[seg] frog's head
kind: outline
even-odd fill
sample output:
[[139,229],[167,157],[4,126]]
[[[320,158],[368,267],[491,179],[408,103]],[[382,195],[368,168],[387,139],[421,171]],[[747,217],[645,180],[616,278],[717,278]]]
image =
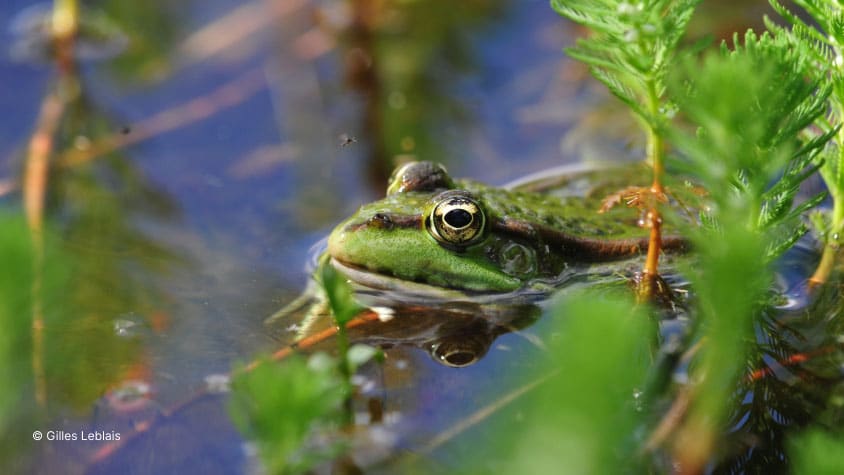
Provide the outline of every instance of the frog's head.
[[493,213],[480,195],[455,183],[441,165],[428,162],[413,162],[398,168],[393,174],[384,199],[362,206],[359,211],[336,227],[328,238],[328,253],[334,260],[347,267],[435,286],[478,291],[504,292],[518,289],[535,268],[535,254],[521,246],[520,265],[502,264],[501,253],[507,252],[508,244],[495,236],[492,227]]

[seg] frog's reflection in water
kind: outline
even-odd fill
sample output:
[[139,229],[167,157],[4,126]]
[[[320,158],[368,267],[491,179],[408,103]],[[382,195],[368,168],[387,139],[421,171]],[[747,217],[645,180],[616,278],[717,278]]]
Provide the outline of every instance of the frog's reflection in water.
[[[533,303],[478,303],[466,301],[450,301],[425,304],[409,304],[400,302],[380,300],[372,307],[381,317],[348,327],[348,335],[351,343],[363,343],[387,350],[400,347],[421,349],[429,354],[433,360],[445,366],[459,368],[474,364],[484,357],[493,343],[499,336],[526,328],[537,320],[542,312],[540,306]],[[319,315],[300,335],[300,341],[318,333],[333,324],[328,315]],[[324,341],[312,346],[307,350],[327,350],[336,345],[331,341]]]

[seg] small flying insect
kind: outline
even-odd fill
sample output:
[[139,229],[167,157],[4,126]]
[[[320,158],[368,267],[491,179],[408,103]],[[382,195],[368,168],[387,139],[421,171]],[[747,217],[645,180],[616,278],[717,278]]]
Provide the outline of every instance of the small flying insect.
[[341,147],[345,147],[357,142],[356,138],[345,133],[344,133],[339,136],[340,141],[340,145]]

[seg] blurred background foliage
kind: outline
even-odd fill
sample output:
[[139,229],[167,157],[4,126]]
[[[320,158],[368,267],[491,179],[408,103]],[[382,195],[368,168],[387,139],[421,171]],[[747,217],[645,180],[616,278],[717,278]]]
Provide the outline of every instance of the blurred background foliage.
[[118,74],[121,80],[131,84],[140,81],[163,80],[172,69],[171,62],[173,47],[177,40],[184,35],[184,26],[178,21],[191,7],[192,1],[171,2],[164,0],[153,0],[141,2],[124,2],[117,0],[92,0],[82,2],[84,6],[102,12],[117,25],[121,32],[129,38],[126,49],[109,62],[109,69]]
[[0,430],[4,435],[0,451],[0,458],[11,465],[16,455],[27,452],[29,438],[25,435],[29,428],[25,424],[31,420],[34,407],[32,396],[33,383],[32,376],[32,350],[30,332],[32,309],[31,294],[21,286],[32,282],[33,254],[28,231],[21,218],[6,214],[2,216],[2,233],[0,233],[0,251],[6,270],[0,274],[0,369],[4,382],[4,389],[0,393]]
[[502,0],[473,0],[456,4],[447,1],[415,2],[388,0],[355,0],[347,3],[351,22],[340,32],[346,59],[346,79],[351,87],[360,94],[364,102],[362,122],[365,136],[371,137],[368,168],[373,184],[383,183],[397,164],[411,160],[430,159],[448,161],[448,157],[462,152],[466,146],[464,136],[468,111],[461,99],[461,83],[477,66],[478,45],[472,44],[467,31],[493,28],[496,20],[507,14],[507,8]]

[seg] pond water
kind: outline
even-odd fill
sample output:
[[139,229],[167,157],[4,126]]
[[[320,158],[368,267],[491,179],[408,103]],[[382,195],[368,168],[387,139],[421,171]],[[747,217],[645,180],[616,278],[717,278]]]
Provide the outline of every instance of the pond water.
[[[10,471],[56,473],[248,473],[256,469],[249,448],[227,419],[225,395],[210,391],[234,365],[283,347],[293,336],[265,327],[263,320],[296,297],[306,284],[312,247],[359,205],[384,195],[387,177],[396,162],[413,158],[443,162],[453,175],[499,184],[562,164],[590,160],[636,160],[640,149],[630,117],[561,52],[582,33],[554,13],[545,0],[448,2],[384,2],[380,10],[368,11],[379,3],[290,0],[243,2],[231,0],[122,2],[105,0],[86,2],[91,11],[104,13],[121,33],[94,42],[71,69],[60,72],[50,55],[39,49],[36,32],[21,27],[50,9],[35,2],[12,0],[0,4],[4,51],[0,51],[0,104],[5,113],[0,130],[2,207],[8,213],[19,213],[26,152],[56,90],[66,99],[64,116],[57,125],[43,214],[46,229],[73,276],[46,298],[48,360],[45,397],[52,416],[18,428],[26,436],[34,430],[75,433],[83,430],[121,433],[122,444],[69,441],[15,442],[16,455],[1,454]],[[525,332],[513,332],[508,311],[494,308],[495,318],[465,323],[496,337],[478,363],[458,369],[442,365],[428,354],[443,328],[402,335],[414,343],[394,350],[383,368],[366,368],[362,376],[370,380],[364,395],[378,402],[392,429],[368,435],[382,441],[361,452],[363,465],[420,450],[441,470],[471,449],[472,443],[448,444],[452,436],[481,445],[491,436],[482,428],[457,424],[478,409],[489,406],[528,381],[520,377],[543,352],[535,337],[549,329],[542,320]],[[537,312],[519,308],[517,329],[533,322]],[[756,7],[745,13],[758,22]]]

